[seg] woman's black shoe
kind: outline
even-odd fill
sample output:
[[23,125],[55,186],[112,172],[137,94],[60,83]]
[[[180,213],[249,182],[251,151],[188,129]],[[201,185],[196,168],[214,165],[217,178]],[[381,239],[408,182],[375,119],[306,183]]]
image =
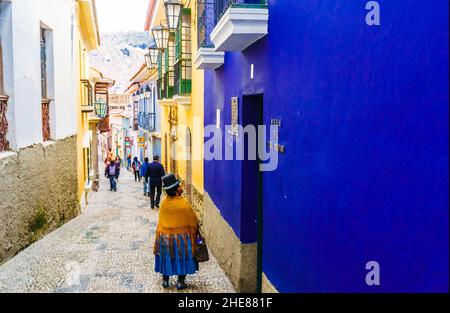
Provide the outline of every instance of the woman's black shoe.
[[168,288],[169,286],[169,281],[163,281],[162,286],[164,288]]
[[187,288],[187,284],[183,282],[178,282],[176,288],[178,290],[182,290]]

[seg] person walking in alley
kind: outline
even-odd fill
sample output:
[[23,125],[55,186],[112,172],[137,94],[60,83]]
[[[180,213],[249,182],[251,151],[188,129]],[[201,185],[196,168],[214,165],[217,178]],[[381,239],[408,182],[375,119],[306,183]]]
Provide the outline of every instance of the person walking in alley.
[[180,185],[180,181],[176,179],[175,174],[167,174],[162,179],[164,185],[163,188],[167,195],[164,199],[161,205],[154,246],[155,264],[155,271],[162,274],[163,281],[162,286],[166,289],[169,285],[169,276],[178,275],[178,282],[176,288],[180,290],[187,288],[185,281],[186,275],[195,273],[199,268],[198,261],[194,258],[195,252],[195,244],[198,234],[198,220],[191,206],[187,200],[181,196],[183,190]]
[[[141,166],[140,171],[140,176],[143,177],[145,176],[146,170],[149,164],[149,160],[148,157],[146,157],[144,158],[144,162]],[[149,188],[149,181],[147,177],[145,177],[143,181],[143,184],[144,196],[148,196],[150,195]]]
[[128,154],[127,157],[127,169],[128,171],[131,167],[131,157],[132,159],[131,154]]
[[120,175],[121,165],[121,161],[122,161],[119,156],[116,156],[115,162],[118,169],[117,181]]
[[[162,177],[166,174],[163,165],[159,161],[160,159],[158,155],[153,156],[153,162],[148,165],[145,172],[145,180],[149,181],[149,188],[151,208],[154,209],[155,205],[158,209],[162,192]],[[155,190],[156,192],[156,199],[155,196]]]
[[132,168],[134,172],[135,181],[137,181],[141,182],[140,171],[141,164],[136,156],[134,159],[132,163]]
[[119,169],[116,163],[112,159],[107,166],[105,170],[105,178],[106,176],[109,180],[110,184],[110,191],[117,191],[117,184],[116,180],[118,177],[119,173]]

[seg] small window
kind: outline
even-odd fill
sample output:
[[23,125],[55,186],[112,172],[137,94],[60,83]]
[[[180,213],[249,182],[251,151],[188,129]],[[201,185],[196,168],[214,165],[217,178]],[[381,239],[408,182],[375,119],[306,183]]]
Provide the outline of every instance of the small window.
[[46,52],[47,48],[46,43],[46,31],[45,29],[41,27],[40,30],[40,54],[41,76],[41,94],[42,94],[41,98],[43,99],[47,99],[47,59]]
[[189,95],[191,92],[192,78],[191,45],[191,9],[182,9],[181,17],[177,32],[176,33],[176,54],[175,75],[174,73],[175,81],[175,94],[182,95]]
[[50,37],[50,31],[42,27],[40,29],[40,55],[41,77],[41,105],[42,123],[42,127],[43,141],[51,140],[51,134],[50,119],[51,111],[50,107],[51,103],[49,95],[48,71],[49,69],[49,52],[52,52],[49,48],[48,38]]

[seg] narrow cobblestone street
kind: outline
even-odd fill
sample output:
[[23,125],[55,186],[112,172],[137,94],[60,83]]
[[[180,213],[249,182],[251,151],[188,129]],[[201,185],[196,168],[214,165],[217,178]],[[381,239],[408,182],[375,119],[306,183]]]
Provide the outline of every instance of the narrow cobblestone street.
[[[150,209],[148,197],[143,196],[141,183],[135,182],[131,174],[124,169],[118,183],[118,192],[109,192],[108,183],[102,176],[99,193],[91,193],[88,205],[82,214],[27,248],[0,267],[0,292],[157,292],[179,292],[175,290],[176,277],[171,277],[171,286],[167,289],[162,289],[160,275],[154,272],[154,259],[152,251],[154,237],[159,211]],[[185,292],[236,292],[210,252],[211,260],[200,264],[200,271],[193,275],[188,275],[186,281],[189,287]]]

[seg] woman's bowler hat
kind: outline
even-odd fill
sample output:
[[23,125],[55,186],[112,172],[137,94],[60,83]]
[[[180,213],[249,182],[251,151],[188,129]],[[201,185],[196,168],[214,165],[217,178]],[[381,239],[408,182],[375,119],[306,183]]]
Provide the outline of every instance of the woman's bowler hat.
[[166,175],[162,177],[163,187],[164,190],[172,189],[180,184],[180,181],[176,178],[174,174],[169,173],[169,174]]

